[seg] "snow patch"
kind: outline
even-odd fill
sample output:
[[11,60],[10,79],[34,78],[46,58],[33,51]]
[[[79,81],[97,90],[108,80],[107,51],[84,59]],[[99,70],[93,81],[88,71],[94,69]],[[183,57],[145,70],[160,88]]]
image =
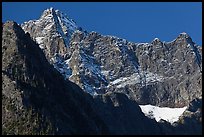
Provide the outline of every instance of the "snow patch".
[[153,42],[154,41],[160,41],[159,38],[154,38]]
[[101,72],[104,76],[108,76],[109,75],[109,71],[103,70]]
[[38,44],[43,44],[43,41],[44,37],[36,37],[35,39]]
[[143,113],[147,116],[153,119],[154,117],[157,122],[162,119],[167,121],[171,123],[171,124],[179,120],[179,116],[181,116],[186,109],[188,107],[186,106],[182,108],[173,108],[165,107],[161,107],[150,105],[139,105]]
[[127,85],[141,84],[142,82],[143,86],[154,82],[162,82],[164,78],[164,77],[157,74],[155,74],[150,72],[144,71],[140,71],[142,72],[132,74],[131,76],[127,77],[121,77],[115,80],[110,82],[110,85],[116,85],[117,88],[121,88],[126,86]]
[[37,43],[38,43],[40,48],[43,49],[44,49],[44,47],[43,43],[44,37],[36,37],[35,39]]
[[55,68],[63,75],[65,79],[68,79],[72,74],[72,69],[70,68],[68,62],[69,64],[70,59],[64,60],[63,59],[63,58],[59,56],[54,56],[56,57],[51,58],[51,60],[53,63],[54,68]]

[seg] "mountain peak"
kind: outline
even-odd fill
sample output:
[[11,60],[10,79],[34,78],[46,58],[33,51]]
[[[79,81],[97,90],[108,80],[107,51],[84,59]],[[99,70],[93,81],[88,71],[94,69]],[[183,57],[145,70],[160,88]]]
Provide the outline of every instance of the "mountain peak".
[[41,16],[41,18],[45,17],[49,15],[53,15],[53,14],[55,11],[53,7],[49,7],[51,8],[44,10]]
[[161,43],[160,39],[158,38],[154,38],[152,42],[150,43],[154,44],[158,44]]
[[157,42],[161,42],[159,38],[154,38],[153,41]]
[[179,37],[188,38],[190,37],[189,34],[185,33],[187,32],[183,32],[179,34]]
[[186,43],[191,44],[195,43],[192,41],[192,39],[189,34],[185,33],[187,32],[183,32],[181,33],[180,33],[176,39],[176,41],[184,41]]
[[55,8],[51,7],[48,9],[52,10]]
[[64,13],[57,9],[55,9],[52,7],[49,8],[43,11],[42,16],[41,14],[41,18],[48,16],[48,17],[55,16],[59,19],[64,20],[68,20],[73,23],[76,24],[76,22],[72,19],[71,19],[67,16],[68,15]]
[[187,39],[191,40],[191,39],[190,35],[185,32],[183,32],[179,34],[177,38],[178,39]]
[[13,21],[8,21],[4,23],[3,26],[10,28],[13,28],[18,27],[17,23]]
[[[47,43],[50,42],[46,39],[49,34],[55,41],[60,38],[62,40],[59,40],[61,44],[62,45],[66,45],[63,47],[68,47],[69,45],[69,41],[73,32],[77,30],[78,26],[77,26],[75,21],[67,16],[67,15],[58,10],[57,10],[52,7],[49,8],[44,10],[41,16],[38,20],[33,20],[26,22],[22,24],[22,28],[23,28],[25,32],[27,32],[31,33],[32,36],[40,46],[40,48],[44,49],[49,47]],[[60,44],[56,44],[58,45],[52,46],[55,47]],[[64,49],[63,52],[64,54]]]
[[16,35],[17,35],[22,38],[22,35],[26,34],[25,33],[19,25],[14,21],[8,21],[3,24],[3,29],[5,29]]
[[64,32],[65,33],[69,33],[67,32],[69,28],[71,31],[75,31],[78,28],[75,21],[67,16],[67,15],[57,9],[56,10],[52,7],[51,7],[48,9],[44,10],[42,15],[40,19],[46,19],[50,20],[50,19],[58,23],[58,25],[59,23],[61,27]]
[[56,10],[52,7],[49,8],[44,11],[50,11],[54,12]]

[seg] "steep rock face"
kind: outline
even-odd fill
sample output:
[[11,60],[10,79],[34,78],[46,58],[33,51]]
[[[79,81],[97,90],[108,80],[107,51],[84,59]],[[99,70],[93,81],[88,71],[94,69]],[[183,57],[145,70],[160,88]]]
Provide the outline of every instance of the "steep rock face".
[[[159,106],[178,107],[187,106],[190,101],[202,95],[201,89],[202,77],[202,57],[201,53],[202,47],[197,46],[192,40],[188,34],[182,33],[174,40],[170,42],[163,42],[156,38],[150,43],[133,43],[123,39],[111,36],[104,36],[94,32],[87,33],[86,31],[78,30],[76,24],[70,19],[57,10],[52,9],[45,10],[40,19],[36,21],[30,21],[21,25],[25,31],[30,33],[33,39],[38,39],[36,42],[42,47],[44,47],[43,50],[51,64],[63,75],[65,79],[68,79],[80,86],[85,91],[93,95],[98,94],[103,94],[107,92],[118,92],[125,93],[130,98],[137,101],[140,104],[150,104]],[[39,40],[42,34],[43,40]],[[59,38],[59,40],[53,39],[53,37]],[[61,22],[65,22],[63,27]],[[62,19],[65,17],[66,21]]]
[[[182,130],[189,131],[185,134],[201,134],[202,126],[202,100],[201,98],[197,98],[195,99],[189,103],[187,110],[186,110],[180,118],[179,121],[180,122],[183,124],[179,126]],[[177,132],[181,134],[183,133],[179,130],[178,130],[179,132]],[[194,131],[190,130],[193,129],[194,129]]]
[[25,22],[21,25],[25,32],[29,32],[34,41],[36,41],[39,45],[41,49],[47,51],[45,52],[44,52],[48,60],[48,61],[53,62],[52,58],[54,58],[57,54],[62,55],[66,54],[67,50],[67,48],[65,48],[69,46],[69,39],[70,39],[73,32],[78,28],[74,20],[70,19],[69,19],[67,15],[59,11],[52,8],[48,9],[46,9],[38,20],[31,20],[27,22]]
[[[150,43],[146,48],[142,47],[135,50],[137,56],[138,56],[139,60],[142,70],[151,72],[162,76],[163,80],[159,83],[149,85],[144,88],[145,92],[150,93],[149,100],[153,97],[153,99],[157,96],[159,100],[154,100],[150,101],[154,104],[158,104],[171,107],[177,106],[178,107],[182,107],[186,105],[195,98],[202,96],[202,78],[201,80],[202,74],[201,69],[202,65],[201,60],[202,60],[201,51],[201,47],[197,46],[192,40],[186,33],[181,33],[176,39],[171,42],[162,42],[157,40],[159,39],[153,41],[151,45]],[[141,52],[143,54],[147,53],[147,55],[140,56]],[[174,104],[173,106],[170,104]]]
[[162,133],[155,120],[148,119],[141,111],[141,109],[135,101],[129,100],[127,96],[121,93],[107,93],[99,96],[95,96],[95,98],[87,93],[82,91],[77,85],[67,80],[64,80],[63,76],[51,65],[47,61],[42,51],[34,41],[32,41],[28,33],[25,34],[23,30],[14,22],[9,21],[3,25],[2,40],[2,103],[2,134],[160,134]]
[[3,25],[2,44],[2,52],[3,58],[2,73],[3,83],[2,81],[3,90],[3,94],[2,98],[4,102],[2,106],[2,128],[4,134],[84,134],[98,134],[102,132],[99,127],[106,129],[104,125],[90,107],[91,96],[86,93],[81,91],[79,87],[68,81],[64,81],[64,79],[46,60],[45,56],[36,43],[31,40],[28,34],[26,36],[22,29],[14,22],[8,22]]
[[141,135],[154,135],[163,134],[163,129],[160,128],[155,120],[148,119],[146,116],[145,118],[143,113],[137,113],[141,111],[140,107],[138,106],[136,102],[129,99],[124,94],[120,93],[105,93],[105,94],[97,96],[94,97],[95,101],[95,108],[93,109],[97,110],[98,114],[99,115],[110,130],[112,135],[136,135],[134,134]]
[[70,19],[67,15],[63,13],[58,10],[56,10],[51,7],[50,9],[46,9],[38,20],[31,20],[27,22],[24,22],[21,26],[25,32],[28,32],[31,36],[31,38],[39,44],[39,46],[43,51],[47,59],[50,63],[54,65],[54,66],[59,72],[64,74],[67,79],[71,74],[71,70],[67,64],[66,65],[66,60],[68,57],[67,52],[67,47],[69,47],[70,38],[74,31],[81,28],[76,25],[76,24],[74,20]]
[[[161,42],[158,38],[151,42],[153,43],[135,43],[127,42],[126,40],[110,36],[103,36],[97,33],[93,32],[86,34],[77,30],[73,35],[71,40],[69,52],[72,54],[69,60],[69,65],[72,70],[72,74],[69,79],[81,86],[84,90],[91,93],[95,92],[101,94],[108,92],[120,92],[124,93],[134,100],[141,104],[151,104],[160,106],[177,107],[182,107],[187,105],[192,100],[197,97],[201,97],[202,93],[201,80],[202,73],[201,70],[202,64],[201,48],[195,45],[187,34],[180,34],[178,38],[171,42],[165,43]],[[78,37],[79,34],[82,37]]]
[[202,100],[201,98],[197,98],[192,101],[191,101],[187,107],[187,108],[184,112],[180,117],[178,121],[173,123],[173,125],[171,125],[167,122],[162,120],[158,123],[160,127],[164,133],[165,134],[170,135],[168,134],[175,135],[202,135]]
[[[94,79],[94,76],[98,76],[101,83],[99,88],[95,88],[95,92],[101,93],[100,87],[105,87],[101,95],[91,96],[83,91],[73,83],[64,79],[47,61],[43,53],[35,42],[30,39],[30,35],[26,33],[14,22],[8,22],[3,24],[2,39],[2,115],[2,126],[3,134],[201,134],[202,108],[202,100],[197,99],[190,103],[189,107],[180,119],[181,124],[170,125],[168,122],[162,121],[158,123],[154,120],[149,119],[145,117],[138,105],[134,100],[129,100],[124,94],[115,92],[113,87],[120,89],[124,85],[130,85],[136,81],[139,86],[146,86],[149,84],[161,81],[163,75],[156,74],[149,72],[144,73],[139,60],[139,56],[135,55],[136,51],[134,45],[139,46],[136,44],[127,42],[124,40],[109,36],[102,36],[94,32],[88,34],[78,30],[73,36],[68,52],[68,58],[67,62],[73,70],[75,65],[75,72],[73,74],[78,75],[77,71],[82,71],[85,67],[79,68],[78,65],[90,65],[88,69],[88,76],[94,75],[89,79]],[[122,76],[117,71],[121,72],[116,65],[110,65],[102,59],[107,57],[110,62],[121,56],[123,57],[117,61],[126,65],[120,65],[124,71]],[[198,66],[198,68],[202,68],[201,60],[201,54],[195,52],[200,48],[194,45],[192,53],[196,53],[194,60]],[[87,76],[82,73],[78,76],[79,82],[83,84],[84,80]],[[100,66],[101,76],[97,74],[97,65]],[[102,55],[98,53],[100,48],[104,48]],[[130,94],[123,89],[123,93],[125,93],[131,98]],[[106,71],[111,68],[111,73]],[[138,81],[134,79],[139,76]],[[107,42],[114,43],[108,45]],[[79,80],[83,78],[83,81]]]

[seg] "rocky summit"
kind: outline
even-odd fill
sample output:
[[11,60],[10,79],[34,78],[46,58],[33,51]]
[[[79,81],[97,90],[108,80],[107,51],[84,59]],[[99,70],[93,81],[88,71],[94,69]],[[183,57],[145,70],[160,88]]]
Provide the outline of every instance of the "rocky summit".
[[[45,10],[38,20],[31,20],[19,25],[11,20],[2,24],[2,123],[2,134],[120,134],[160,135],[179,134],[202,134],[202,47],[197,45],[187,33],[183,32],[179,34],[177,38],[169,42],[163,42],[157,38],[148,43],[135,43],[113,36],[105,36],[95,32],[88,32],[84,29],[78,26],[75,21],[61,11],[51,8]],[[171,123],[162,119],[157,121],[143,113],[140,106],[149,104],[160,107],[181,108],[186,107],[184,113],[180,116],[178,121]]]
[[77,84],[86,92],[90,93],[91,95],[102,94],[109,92],[118,92],[126,94],[130,99],[135,100],[140,104],[150,104],[159,106],[180,107],[186,106],[193,99],[201,97],[202,69],[202,47],[195,44],[187,33],[182,33],[176,38],[170,42],[163,42],[156,37],[151,43],[137,43],[129,42],[124,39],[111,36],[104,36],[96,32],[88,32],[78,28],[75,22],[66,15],[59,11],[51,8],[44,11],[39,20],[32,20],[21,24],[24,31],[29,33],[33,39],[37,42],[44,52],[50,62],[65,78]]

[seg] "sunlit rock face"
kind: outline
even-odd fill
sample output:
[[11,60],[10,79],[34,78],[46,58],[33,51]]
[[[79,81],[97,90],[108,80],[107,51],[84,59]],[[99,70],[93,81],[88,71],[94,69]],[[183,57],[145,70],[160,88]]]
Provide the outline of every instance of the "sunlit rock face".
[[120,92],[126,94],[130,99],[135,100],[140,104],[150,104],[158,106],[177,107],[182,107],[187,106],[190,101],[197,97],[201,97],[202,69],[202,47],[196,45],[188,34],[183,32],[176,38],[172,41],[168,42],[162,42],[159,38],[155,38],[153,41],[146,43],[138,43],[128,42],[127,40],[111,36],[104,36],[96,32],[87,32],[78,27],[75,22],[63,13],[57,10],[51,8],[44,11],[39,20],[33,20],[23,23],[22,26],[25,32],[29,32],[31,36],[39,45],[45,54],[50,63],[63,75],[65,79],[68,79],[80,86],[84,91],[89,93],[92,95],[103,94],[107,92]]
[[[158,38],[146,43],[135,43],[113,36],[105,36],[95,32],[88,32],[77,26],[76,23],[65,14],[57,10],[51,8],[44,11],[38,20],[31,20],[22,24],[20,28],[15,22],[8,22],[2,25],[2,81],[3,105],[2,110],[3,128],[4,134],[25,134],[29,133],[42,134],[79,134],[83,133],[88,134],[202,134],[202,77],[202,47],[195,44],[190,36],[186,33],[181,33],[173,41],[167,42],[163,42]],[[170,117],[165,117],[164,113],[171,113]],[[142,106],[150,105],[147,109],[143,109]],[[162,110],[163,107],[168,107],[167,111]]]

